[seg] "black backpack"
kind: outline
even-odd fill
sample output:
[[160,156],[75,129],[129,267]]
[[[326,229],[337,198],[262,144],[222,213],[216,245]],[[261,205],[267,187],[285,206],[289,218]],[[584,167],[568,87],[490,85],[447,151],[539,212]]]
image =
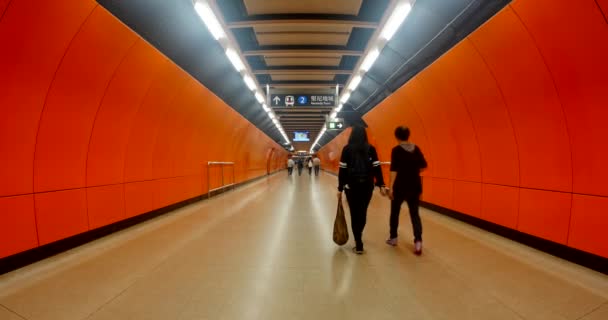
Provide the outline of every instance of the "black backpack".
[[372,176],[372,163],[368,146],[364,152],[358,152],[353,150],[351,157],[351,162],[349,173],[350,176],[353,181],[361,181],[370,180]]

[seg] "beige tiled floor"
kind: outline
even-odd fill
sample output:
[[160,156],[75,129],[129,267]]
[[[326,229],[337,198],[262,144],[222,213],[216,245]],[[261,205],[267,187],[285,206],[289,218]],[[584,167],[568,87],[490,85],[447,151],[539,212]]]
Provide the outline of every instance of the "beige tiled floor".
[[389,205],[386,199],[375,195],[371,205],[364,237],[367,253],[361,257],[352,254],[347,246],[339,248],[330,240],[336,203],[335,192],[336,178],[332,176],[310,177],[305,172],[301,177],[279,174],[183,209],[0,277],[0,319],[89,319],[93,320],[118,319],[239,319],[355,319],[576,319],[593,320],[608,319],[608,277],[501,238],[424,209],[425,251],[422,257],[412,255],[411,232],[406,210],[402,219],[401,242],[396,249],[385,245]]

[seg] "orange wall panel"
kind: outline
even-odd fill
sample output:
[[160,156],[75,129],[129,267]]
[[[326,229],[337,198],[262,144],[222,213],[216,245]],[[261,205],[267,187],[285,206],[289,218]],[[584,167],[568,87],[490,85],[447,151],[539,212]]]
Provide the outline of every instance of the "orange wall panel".
[[518,143],[520,163],[520,183],[521,187],[540,188],[561,191],[572,191],[572,170],[568,129],[564,116],[563,109],[550,73],[530,34],[510,7],[507,7],[469,37],[482,55],[495,76],[503,94],[512,119]]
[[34,187],[36,192],[40,192],[85,187],[86,163],[89,141],[95,116],[108,85],[115,73],[116,69],[136,39],[135,35],[131,32],[101,7],[97,7],[75,37],[58,70],[47,97],[40,124],[36,147]]
[[155,77],[165,65],[165,59],[154,49],[144,41],[140,39],[130,50],[128,54],[118,68],[106,92],[96,117],[88,152],[87,167],[87,186],[115,184],[123,182],[124,174],[124,165],[131,126],[135,119],[138,109],[146,95]]
[[0,21],[1,21],[5,11],[11,0],[0,0]]
[[570,221],[570,217],[572,198],[572,194],[540,190],[520,189],[520,196],[518,230],[530,234],[546,239],[563,244],[567,243],[568,232]]
[[606,233],[608,229],[608,198],[573,194],[572,211],[572,215],[568,241],[568,245],[586,251],[608,258],[608,243]]
[[201,94],[203,88],[200,85],[195,79],[191,79],[191,84],[187,94],[182,97],[182,104],[184,108],[181,120],[181,130],[176,130],[177,134],[175,138],[178,142],[171,145],[170,151],[173,157],[170,163],[170,172],[172,176],[186,176],[191,174],[200,172],[200,170],[193,170],[192,161],[188,157],[191,150],[204,148],[201,140],[194,140],[194,135],[198,128],[197,123],[192,122],[192,119],[201,118],[203,106],[196,103],[201,99],[206,99],[205,95]]
[[470,115],[478,144],[480,153],[480,168],[483,182],[515,186],[519,186],[519,161],[517,145],[509,113],[504,102],[501,91],[497,84],[495,79],[482,58],[470,40],[466,39],[456,46],[447,54],[442,57],[442,76],[449,80],[459,91]]
[[98,228],[122,220],[126,218],[125,213],[124,186],[121,184],[116,185],[87,188],[87,200],[88,214],[90,229]]
[[153,162],[154,150],[160,126],[167,112],[171,101],[178,90],[182,87],[185,80],[182,72],[167,61],[155,78],[145,98],[139,107],[135,120],[131,126],[127,148],[127,153],[125,159],[125,182],[140,181],[155,178],[153,174]]
[[454,170],[453,164],[449,159],[457,153],[455,137],[452,131],[452,127],[448,115],[444,112],[445,106],[430,85],[431,80],[426,76],[420,74],[399,90],[403,90],[407,98],[417,111],[424,126],[426,134],[430,142],[430,151],[432,155],[432,172],[435,177],[450,179],[453,178]]
[[390,96],[372,112],[365,115],[364,120],[369,123],[382,123],[382,125],[375,125],[368,128],[368,135],[378,137],[375,144],[380,160],[384,162],[390,161],[391,153],[392,148],[398,143],[394,136],[394,130],[399,126],[407,126],[411,131],[411,135],[410,140],[421,148],[429,165],[429,171],[432,171],[433,165],[433,159],[430,152],[431,150],[424,126],[416,110],[416,107],[408,101],[404,90],[399,90]]
[[516,229],[518,217],[519,193],[519,188],[484,184],[482,190],[482,195],[481,218],[483,219],[509,228]]
[[[567,119],[572,152],[574,192],[578,193],[608,196],[608,167],[604,164],[608,163],[608,127],[605,122],[608,117],[608,108],[604,107],[606,103],[606,88],[608,88],[608,59],[608,42],[598,39],[608,39],[608,30],[606,22],[594,0],[580,0],[574,4],[562,1],[540,0],[535,2],[527,1],[516,1],[511,7],[520,18],[533,39],[550,71]],[[546,10],[550,6],[552,10]]]
[[423,176],[422,179],[422,186],[423,192],[421,196],[421,200],[431,203],[438,203],[437,199],[434,194],[433,189],[433,183],[434,179],[428,176]]
[[453,201],[454,181],[450,179],[438,178],[431,178],[432,182],[432,196],[435,200],[433,201],[437,204],[446,208],[453,209]]
[[457,211],[465,213],[469,215],[474,216],[479,218],[481,214],[482,184],[475,182],[458,181],[454,181],[454,190],[453,203],[452,208]]
[[598,9],[600,12],[604,17],[607,22],[608,20],[608,0],[595,0],[598,6]]
[[155,181],[146,181],[144,182],[124,183],[125,193],[125,211],[126,217],[132,217],[160,208],[155,201],[156,195]]
[[33,195],[24,195],[26,196],[4,197],[0,198],[0,258],[8,256],[29,249],[37,247],[38,245]]
[[0,196],[33,193],[33,170],[34,152],[39,121],[47,92],[66,49],[80,26],[97,4],[93,1],[81,1],[77,0],[67,1],[21,1],[13,0],[0,21],[0,96],[0,154],[9,156],[0,156]]
[[76,190],[61,191],[45,193],[39,193],[35,195],[35,206],[39,241],[40,245],[46,244],[90,230],[88,226],[86,193],[85,189],[74,189]]
[[182,103],[182,97],[187,96],[194,83],[188,74],[182,71],[178,75],[178,80],[181,85],[164,107],[161,118],[160,126],[155,138],[154,150],[151,158],[153,171],[152,176],[156,178],[164,178],[171,177],[171,164],[172,160],[175,156],[172,151],[172,146],[183,142],[176,139],[183,128],[182,123],[186,113],[185,111],[186,107]]
[[156,190],[157,198],[155,199],[158,207],[164,207],[180,201],[188,199],[188,177],[176,177],[172,178],[158,180],[156,182]]
[[[449,79],[446,75],[448,68],[445,59],[441,59],[427,69],[420,77],[426,83],[426,87],[432,88],[434,97],[440,98],[433,107],[436,113],[441,114],[445,116],[444,123],[445,128],[449,130],[446,135],[439,138],[444,140],[444,144],[453,143],[453,152],[450,158],[440,158],[434,159],[435,165],[439,162],[447,162],[446,166],[453,166],[453,172],[452,179],[481,182],[480,150],[470,114],[460,92]],[[446,105],[451,106],[446,109]]]

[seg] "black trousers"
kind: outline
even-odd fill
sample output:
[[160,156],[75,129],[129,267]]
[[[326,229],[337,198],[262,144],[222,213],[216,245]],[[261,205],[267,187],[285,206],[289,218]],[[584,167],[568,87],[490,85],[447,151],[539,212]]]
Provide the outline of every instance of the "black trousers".
[[390,230],[390,237],[395,239],[398,235],[399,218],[401,206],[404,201],[407,202],[415,239],[415,241],[422,241],[422,225],[419,213],[419,195],[394,194],[394,200],[391,201]]
[[309,175],[312,175],[312,167],[308,167],[309,173]]
[[320,166],[314,166],[315,174],[317,177],[318,175],[320,170]]
[[292,175],[293,171],[293,167],[288,167],[288,175]]
[[349,189],[345,189],[346,198],[350,209],[351,219],[351,226],[357,249],[359,250],[363,250],[362,234],[366,224],[367,210],[372,197],[374,187],[373,182],[370,181],[369,183],[349,184]]
[[298,166],[298,175],[301,175],[303,167]]

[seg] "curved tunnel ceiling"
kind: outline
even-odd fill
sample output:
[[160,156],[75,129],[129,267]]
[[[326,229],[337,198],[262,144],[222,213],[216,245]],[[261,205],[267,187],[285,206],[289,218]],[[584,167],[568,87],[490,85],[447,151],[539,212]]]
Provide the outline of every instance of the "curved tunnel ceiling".
[[[393,7],[394,0],[347,0],[292,2],[273,0],[215,0],[214,5],[239,48],[248,66],[261,86],[270,85],[272,93],[294,93],[333,94],[337,85],[341,88],[347,84],[380,23]],[[97,0],[102,5],[278,143],[283,143],[282,135],[258,103],[226,56],[222,47],[212,36],[196,14],[191,0],[168,1],[158,0]],[[362,81],[339,115],[345,118],[347,124],[357,122],[366,113],[504,7],[510,0],[485,1],[481,0],[417,0],[410,14],[392,39],[388,42],[371,70],[365,74]],[[290,108],[274,109],[290,139],[293,131],[303,130],[310,131],[312,141],[324,124],[325,118],[333,108]],[[332,140],[340,131],[329,131],[318,141],[321,146]],[[312,143],[302,144],[293,143],[297,150],[308,149]]]

